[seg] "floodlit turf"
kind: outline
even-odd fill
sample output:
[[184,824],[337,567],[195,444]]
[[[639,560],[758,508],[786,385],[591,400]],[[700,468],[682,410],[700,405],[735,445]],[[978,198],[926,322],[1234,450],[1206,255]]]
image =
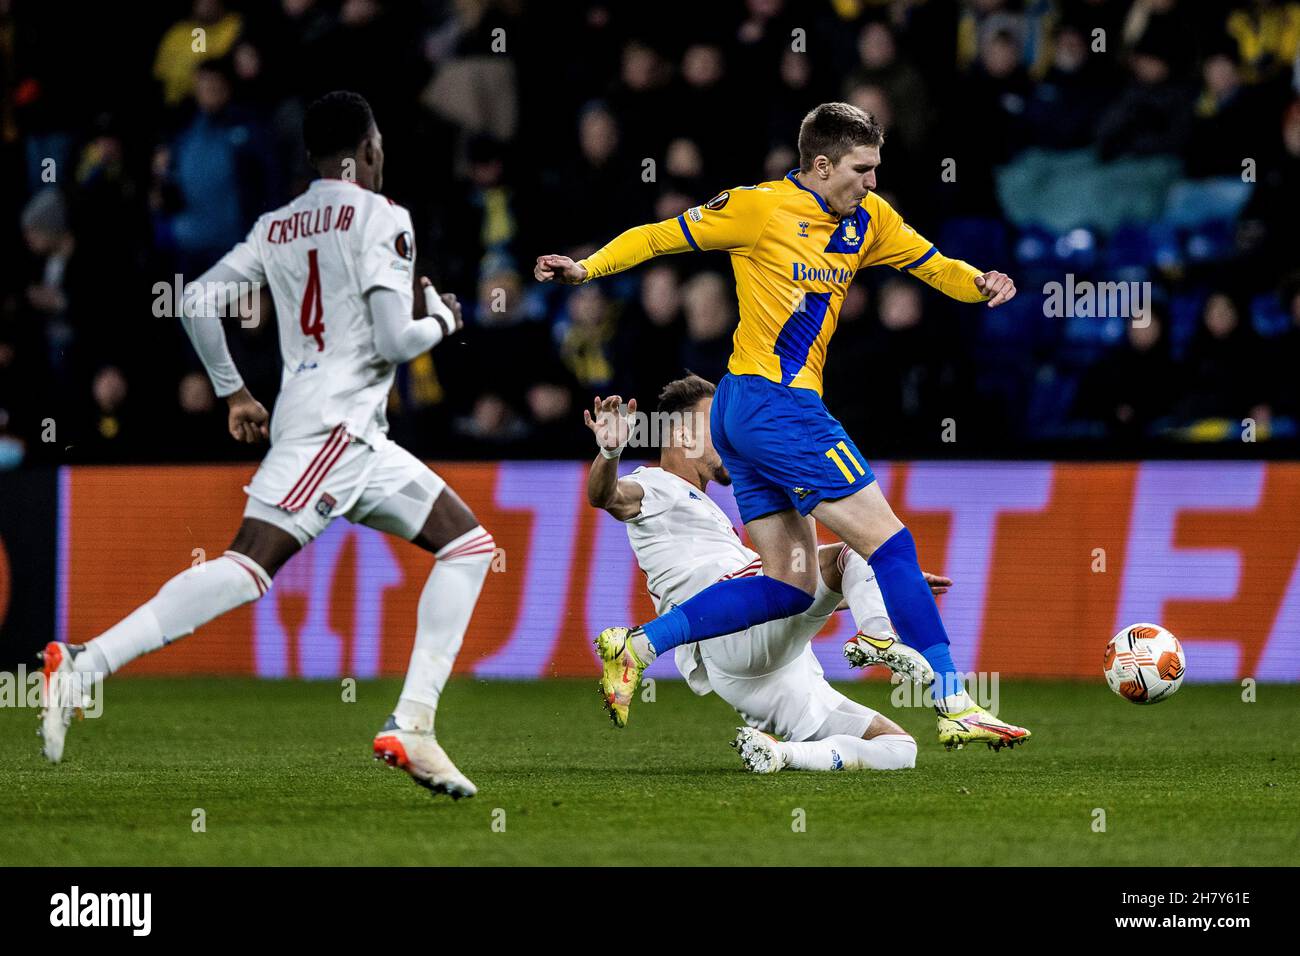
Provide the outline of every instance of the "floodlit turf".
[[[1240,865],[1293,864],[1300,856],[1300,777],[1295,722],[1300,710],[1300,686],[1261,686],[1255,703],[1244,703],[1236,685],[1187,685],[1168,703],[1141,708],[1116,698],[1101,684],[1002,683],[1001,713],[1035,731],[1034,741],[1013,752],[945,752],[934,740],[934,718],[922,709],[887,709],[922,744],[916,770],[749,776],[728,744],[737,720],[717,697],[696,698],[679,682],[659,682],[655,703],[635,702],[627,730],[610,729],[590,680],[514,684],[456,679],[445,693],[439,737],[481,793],[458,804],[429,794],[369,757],[369,741],[397,694],[397,681],[362,682],[355,703],[343,703],[337,682],[120,679],[106,687],[103,717],[73,725],[64,764],[51,768],[39,757],[35,710],[0,708],[0,864],[332,864],[866,864]],[[873,707],[888,708],[889,686],[874,682],[845,689]],[[194,809],[205,811],[207,832],[192,832]],[[1105,832],[1094,832],[1095,808],[1105,810]]]

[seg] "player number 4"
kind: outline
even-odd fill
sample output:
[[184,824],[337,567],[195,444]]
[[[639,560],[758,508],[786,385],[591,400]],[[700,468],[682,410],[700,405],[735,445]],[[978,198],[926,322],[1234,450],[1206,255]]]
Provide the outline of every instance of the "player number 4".
[[[851,484],[856,480],[843,459],[847,458],[857,472],[858,476],[865,476],[865,470],[847,446],[844,441],[839,441],[835,446],[826,450],[824,454],[835,463],[847,482]],[[843,452],[843,458],[839,452]]]
[[308,254],[308,277],[301,308],[300,317],[301,329],[304,335],[315,339],[319,351],[324,351],[323,336],[324,329],[322,295],[317,253],[317,249],[309,249]]

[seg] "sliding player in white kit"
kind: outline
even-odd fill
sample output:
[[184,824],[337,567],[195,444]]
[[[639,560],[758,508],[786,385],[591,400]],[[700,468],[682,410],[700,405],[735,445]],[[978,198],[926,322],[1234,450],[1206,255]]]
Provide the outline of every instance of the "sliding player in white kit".
[[[154,597],[105,633],[82,645],[50,643],[43,654],[46,696],[42,717],[43,753],[58,763],[78,696],[58,689],[74,687],[77,674],[107,674],[188,634],[214,618],[265,594],[278,568],[340,516],[411,541],[436,555],[436,564],[420,596],[411,662],[397,706],[372,742],[373,756],[405,770],[423,787],[458,798],[477,792],[439,745],[434,734],[435,711],[492,559],[495,541],[441,478],[388,438],[385,409],[397,365],[426,351],[461,328],[460,308],[453,295],[440,296],[423,277],[420,318],[414,319],[414,248],[410,213],[382,196],[383,143],[367,102],[355,93],[335,92],[313,103],[304,117],[304,143],[319,178],[291,204],[260,217],[247,238],[199,280],[203,301],[187,302],[183,323],[215,387],[229,405],[229,431],[236,440],[253,443],[270,437],[271,447],[248,487],[243,521],[228,551],[169,580]],[[283,363],[281,388],[272,417],[247,390],[230,357],[220,318],[239,284],[268,284],[274,300]]]
[[[733,742],[748,769],[759,774],[785,770],[904,769],[915,765],[916,742],[892,720],[836,691],[827,681],[810,643],[845,598],[859,630],[843,650],[854,666],[883,665],[911,680],[928,684],[934,673],[921,655],[897,640],[869,563],[843,544],[819,547],[820,582],[812,606],[803,614],[761,624],[745,632],[678,647],[675,662],[695,694],[714,692],[734,707],[746,723]],[[704,493],[710,481],[729,485],[730,479],[709,435],[709,411],[715,386],[691,374],[668,385],[659,397],[660,467],[642,467],[619,479],[618,460],[629,439],[629,421],[620,411],[621,398],[598,399],[584,418],[601,448],[588,473],[588,502],[623,521],[659,614],[717,581],[763,573],[758,554],[743,544],[724,511]],[[952,581],[926,574],[933,591],[943,594]]]

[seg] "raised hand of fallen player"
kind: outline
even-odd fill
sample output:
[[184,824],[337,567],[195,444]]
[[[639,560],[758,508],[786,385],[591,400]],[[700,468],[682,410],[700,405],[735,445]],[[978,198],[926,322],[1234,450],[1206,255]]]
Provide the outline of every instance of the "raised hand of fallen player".
[[988,297],[987,306],[993,308],[1008,301],[1016,295],[1016,289],[1013,281],[1006,273],[991,271],[975,277],[974,282],[978,291]]
[[424,295],[427,315],[435,319],[442,325],[444,338],[454,334],[464,327],[462,307],[455,294],[449,293],[439,294],[428,277],[420,276],[420,282]]
[[565,284],[579,284],[586,280],[587,274],[586,268],[568,257],[560,255],[544,255],[537,258],[534,271],[534,275],[537,281],[542,282],[555,281]]
[[613,396],[603,399],[598,396],[594,399],[592,411],[584,410],[584,422],[596,437],[599,446],[610,451],[620,450],[628,443],[631,429],[628,416],[635,414],[637,405],[636,398],[628,400],[626,416],[621,412],[622,400],[620,396]]
[[937,596],[947,592],[953,584],[952,580],[944,576],[938,575],[923,571],[923,575],[933,594]]
[[228,405],[228,431],[234,440],[245,443],[255,443],[267,439],[269,434],[268,425],[270,415],[263,405],[254,398],[245,387],[227,397]]

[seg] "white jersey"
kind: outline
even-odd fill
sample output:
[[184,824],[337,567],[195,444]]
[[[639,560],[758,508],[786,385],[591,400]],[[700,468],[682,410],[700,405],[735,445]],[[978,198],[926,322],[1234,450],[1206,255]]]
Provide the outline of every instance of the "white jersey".
[[762,573],[759,555],[742,542],[728,517],[714,501],[687,480],[661,468],[642,466],[623,478],[638,483],[644,491],[640,513],[625,522],[628,536],[658,613],[662,614],[719,580]]
[[249,279],[269,285],[276,312],[283,365],[280,393],[274,408],[270,432],[271,443],[328,435],[340,425],[344,431],[369,444],[383,443],[387,428],[385,408],[396,368],[378,353],[365,295],[375,288],[391,289],[401,296],[408,314],[412,309],[414,245],[410,213],[381,195],[345,180],[319,179],[290,204],[260,216],[247,237],[221,261]]

